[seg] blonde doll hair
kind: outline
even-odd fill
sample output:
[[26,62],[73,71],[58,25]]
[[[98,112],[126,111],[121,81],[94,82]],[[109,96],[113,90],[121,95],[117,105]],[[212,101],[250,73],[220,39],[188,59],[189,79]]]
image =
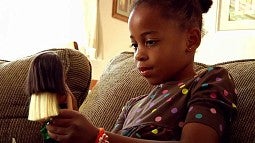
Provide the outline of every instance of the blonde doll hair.
[[55,93],[45,92],[41,92],[43,93],[36,93],[31,95],[31,98],[29,107],[29,111],[28,120],[35,121],[44,120],[49,118],[53,116],[57,116],[59,113],[59,107],[57,98],[57,94]]

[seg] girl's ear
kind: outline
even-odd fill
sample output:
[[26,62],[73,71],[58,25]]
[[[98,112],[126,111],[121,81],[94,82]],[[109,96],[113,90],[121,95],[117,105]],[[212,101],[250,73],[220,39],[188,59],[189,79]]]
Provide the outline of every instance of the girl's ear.
[[186,41],[187,49],[185,51],[188,53],[192,52],[192,53],[196,51],[196,50],[199,46],[201,42],[201,31],[197,28],[191,28],[193,29],[189,29],[187,32],[187,37]]

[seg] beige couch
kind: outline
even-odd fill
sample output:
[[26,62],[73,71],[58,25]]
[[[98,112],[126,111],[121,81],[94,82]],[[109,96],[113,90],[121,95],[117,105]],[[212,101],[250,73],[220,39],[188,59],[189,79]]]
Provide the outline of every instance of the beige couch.
[[[148,93],[152,87],[140,76],[133,63],[133,53],[124,52],[111,60],[107,66],[105,71],[102,75],[100,79],[92,91],[88,96],[80,108],[80,112],[84,114],[91,120],[93,124],[99,127],[105,127],[108,131],[112,129],[117,118],[120,112],[122,107],[129,98],[135,97],[139,95]],[[231,126],[231,143],[255,143],[255,58],[250,60],[246,60],[234,61],[223,63],[216,64],[215,66],[222,66],[228,69],[232,75],[235,80],[237,88],[239,92],[238,97],[238,115],[236,119]],[[198,72],[206,68],[208,66],[200,63],[196,63],[196,69]]]
[[[20,59],[14,61],[10,61],[0,60],[0,143],[11,143],[14,138],[17,143],[39,143],[43,142],[42,137],[39,131],[41,126],[39,123],[30,121],[27,120],[29,100],[29,96],[24,93],[25,81],[30,63],[36,54]],[[64,64],[65,70],[67,74],[67,83],[76,98],[78,102],[78,106],[80,106],[86,97],[87,95],[91,77],[91,66],[89,61],[84,55],[79,52],[75,50],[69,49],[51,49],[45,51],[53,51],[57,53],[61,58]]]

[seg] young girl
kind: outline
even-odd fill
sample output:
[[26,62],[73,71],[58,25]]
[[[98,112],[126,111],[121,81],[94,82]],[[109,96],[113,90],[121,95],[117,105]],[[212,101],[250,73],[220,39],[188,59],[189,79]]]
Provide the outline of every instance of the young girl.
[[36,56],[32,62],[28,73],[27,84],[27,94],[31,95],[29,110],[28,120],[41,122],[44,124],[41,131],[45,138],[46,142],[55,142],[50,140],[48,136],[47,137],[47,133],[45,125],[49,122],[50,118],[59,114],[59,108],[64,108],[74,110],[78,110],[76,100],[72,93],[65,82],[65,78],[64,71],[61,59],[55,53],[51,52],[46,52]]
[[235,86],[231,77],[225,69],[218,67],[211,67],[198,75],[194,70],[194,55],[196,50],[200,45],[202,29],[202,13],[206,13],[212,4],[212,0],[137,0],[135,2],[128,21],[131,42],[134,49],[134,57],[137,68],[150,84],[155,85],[155,87],[149,94],[132,99],[127,103],[119,117],[112,132],[105,132],[102,128],[98,129],[92,125],[84,116],[79,113],[65,110],[61,110],[60,115],[53,119],[53,123],[47,126],[50,136],[55,139],[61,142],[92,143],[154,143],[158,142],[163,143],[171,143],[175,142],[186,143],[211,143],[228,142],[225,136],[231,120],[236,111],[236,91]]

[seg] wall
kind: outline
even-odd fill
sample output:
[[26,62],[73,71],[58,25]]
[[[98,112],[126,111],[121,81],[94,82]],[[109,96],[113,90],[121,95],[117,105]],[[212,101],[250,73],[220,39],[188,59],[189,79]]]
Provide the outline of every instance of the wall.
[[[241,31],[217,31],[216,22],[217,24],[217,2],[218,1],[214,0],[214,4],[208,13],[204,17],[204,27],[206,30],[206,34],[203,38],[200,46],[197,51],[195,61],[211,64],[219,62],[241,59],[250,58],[255,58],[255,47],[254,49],[255,41],[255,30]],[[127,23],[121,21],[111,17],[112,11],[112,3],[107,0],[99,0],[99,18],[100,22],[99,33],[99,59],[91,61],[92,65],[92,79],[99,79],[100,75],[101,75],[110,59],[124,51],[133,51],[129,46],[130,44],[128,27]]]
[[233,60],[255,58],[255,47],[254,49],[255,41],[255,30],[242,30],[222,31],[218,31],[217,28],[217,11],[218,9],[217,4],[218,6],[217,0],[213,1],[213,5],[209,11],[209,12],[204,15],[204,27],[207,31],[206,35],[203,37],[202,42],[200,46],[197,50],[195,61],[201,62],[209,64],[213,64],[215,63],[229,61]]
[[92,78],[94,79],[98,79],[105,68],[110,59],[122,52],[127,50],[131,51],[133,50],[129,47],[130,43],[128,27],[127,23],[114,18],[112,18],[112,1],[106,0],[99,0],[99,38],[99,51],[97,51],[97,53],[99,57],[97,60],[93,60],[91,61],[92,67]]

